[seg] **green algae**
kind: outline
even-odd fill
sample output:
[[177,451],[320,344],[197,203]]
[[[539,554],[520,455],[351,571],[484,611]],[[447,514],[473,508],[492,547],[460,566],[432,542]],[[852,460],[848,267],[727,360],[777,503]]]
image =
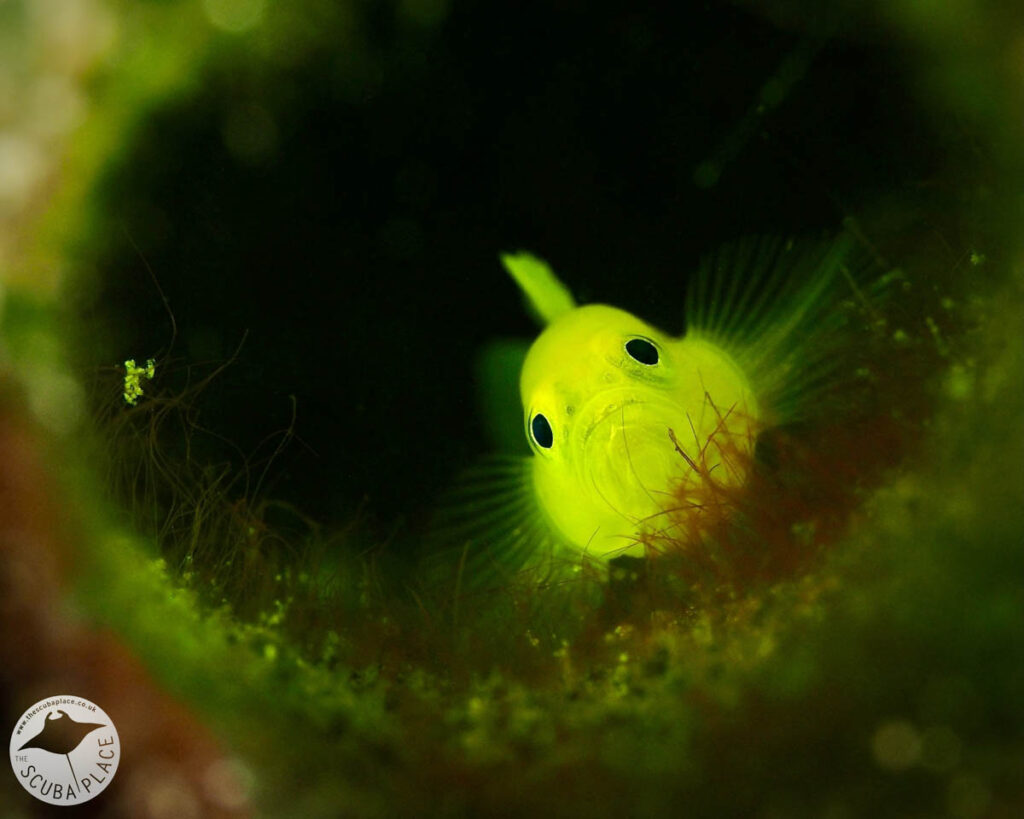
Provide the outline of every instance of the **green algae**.
[[[256,497],[247,498],[232,547],[204,542],[166,558],[155,535],[124,526],[124,514],[95,487],[97,442],[82,444],[84,419],[84,399],[53,401],[74,386],[53,312],[41,303],[8,293],[2,325],[6,379],[21,386],[34,415],[54,432],[50,452],[80,535],[70,598],[79,617],[117,632],[171,692],[193,706],[251,771],[254,805],[267,816],[394,815],[678,815],[680,804],[692,816],[1012,815],[1024,796],[1022,767],[1024,648],[1021,534],[1024,530],[1024,360],[1020,338],[1023,280],[1015,246],[1004,254],[982,246],[992,283],[968,290],[977,330],[946,353],[955,361],[912,468],[886,482],[866,502],[849,534],[814,571],[739,594],[713,609],[696,605],[606,624],[577,642],[511,621],[491,633],[471,625],[456,633],[429,608],[398,596],[361,553],[376,545],[352,534],[341,566],[328,571],[296,547],[301,559],[276,561],[258,549],[252,565],[265,574],[261,588],[227,582],[245,558],[244,534],[268,531]],[[180,72],[199,72],[152,32],[158,63],[161,90]],[[55,225],[85,198],[93,177],[83,169],[52,218]],[[101,104],[96,113],[95,157],[102,157],[119,136]],[[212,518],[237,502],[199,489]],[[489,637],[511,650],[503,663],[474,644]],[[165,92],[139,89],[137,108]],[[203,550],[219,549],[228,557],[205,564]],[[299,538],[314,542],[325,536],[311,527]],[[59,243],[43,228],[41,243]],[[161,396],[149,391],[139,407]]]

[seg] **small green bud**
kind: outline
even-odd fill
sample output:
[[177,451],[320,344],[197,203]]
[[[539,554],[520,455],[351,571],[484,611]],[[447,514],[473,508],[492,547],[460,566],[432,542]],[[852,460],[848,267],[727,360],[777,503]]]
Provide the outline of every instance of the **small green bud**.
[[148,359],[144,367],[137,366],[134,359],[129,359],[124,362],[125,372],[123,397],[126,403],[131,406],[135,406],[138,400],[144,393],[141,383],[143,378],[150,380],[155,376],[155,359]]

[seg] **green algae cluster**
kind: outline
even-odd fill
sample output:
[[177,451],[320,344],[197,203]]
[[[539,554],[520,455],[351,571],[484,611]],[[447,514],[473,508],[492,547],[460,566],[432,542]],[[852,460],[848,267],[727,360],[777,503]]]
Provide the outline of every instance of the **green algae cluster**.
[[[361,528],[332,534],[295,514],[282,535],[258,493],[233,493],[216,469],[180,470],[193,493],[174,527],[151,526],[95,477],[167,440],[167,428],[151,436],[150,420],[164,408],[188,418],[188,396],[148,382],[134,409],[121,405],[125,372],[115,357],[101,378],[85,378],[68,351],[88,330],[66,330],[61,304],[11,282],[3,289],[0,347],[4,397],[46,430],[46,456],[77,535],[67,608],[94,628],[113,630],[171,694],[188,704],[220,738],[234,763],[250,809],[265,816],[524,815],[853,816],[1015,816],[1024,806],[1024,549],[1024,344],[1024,256],[1010,214],[1020,215],[1019,195],[997,186],[967,198],[995,217],[954,307],[969,329],[956,338],[917,332],[892,343],[946,344],[947,369],[928,378],[936,399],[913,460],[866,497],[842,539],[812,571],[705,600],[566,626],[504,610],[476,623],[418,596],[415,583],[375,564],[386,552]],[[277,4],[210,2],[116,6],[124,37],[95,81],[98,90],[52,204],[36,224],[35,246],[72,267],[110,237],[95,235],[104,165],[153,109],[195,89],[209,62],[237,60],[244,46],[283,61],[295,47],[328,48],[323,32],[345,30],[332,4],[308,3],[307,16],[286,14]],[[972,114],[991,139],[993,163],[1010,180],[1022,166],[1000,118],[983,106]],[[402,3],[406,20],[432,26],[443,12],[430,3]],[[999,91],[994,68],[961,49],[955,57]],[[111,401],[95,423],[85,384],[106,384]],[[251,127],[238,127],[235,137],[241,153],[262,151]],[[166,499],[155,489],[142,507],[167,513]],[[350,53],[340,70],[368,70]],[[941,32],[929,31],[925,46],[941,50]],[[129,444],[110,450],[114,428]]]

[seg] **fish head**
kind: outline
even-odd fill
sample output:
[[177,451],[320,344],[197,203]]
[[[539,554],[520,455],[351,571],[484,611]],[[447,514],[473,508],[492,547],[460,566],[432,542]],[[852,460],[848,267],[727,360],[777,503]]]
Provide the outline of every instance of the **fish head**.
[[752,393],[743,375],[725,353],[709,344],[673,338],[624,310],[604,305],[589,305],[564,312],[545,328],[528,352],[520,378],[526,436],[534,453],[534,487],[539,505],[562,537],[589,555],[607,559],[622,554],[643,554],[640,532],[669,524],[668,510],[678,504],[678,485],[695,477],[693,463],[697,463],[717,428],[733,435],[750,431],[739,419],[755,413]]

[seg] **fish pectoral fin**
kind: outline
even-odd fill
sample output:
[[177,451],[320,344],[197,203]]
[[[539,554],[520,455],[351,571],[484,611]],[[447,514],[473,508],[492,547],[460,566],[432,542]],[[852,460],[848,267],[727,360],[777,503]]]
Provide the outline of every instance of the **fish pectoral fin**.
[[566,547],[537,503],[532,477],[532,458],[492,457],[463,473],[453,487],[442,496],[430,530],[424,577],[430,583],[454,586],[463,591],[515,586],[538,587],[569,577],[578,570],[579,552]]
[[477,355],[475,363],[475,378],[479,415],[495,451],[503,454],[527,456],[530,451],[523,428],[523,415],[519,393],[519,375],[531,343],[521,339],[499,339],[486,344]]
[[491,457],[465,472],[441,500],[428,537],[422,579],[429,600],[454,623],[505,622],[509,616],[551,633],[574,628],[581,612],[593,610],[600,598],[604,573],[595,568],[594,562],[561,539],[537,502],[532,473],[533,457]]
[[704,259],[690,284],[686,309],[686,338],[707,340],[727,352],[750,379],[757,398],[774,422],[784,424],[819,417],[858,402],[858,384],[855,377],[879,309],[896,278],[888,266],[850,231],[831,236],[793,240],[767,236],[752,236],[724,245]]

